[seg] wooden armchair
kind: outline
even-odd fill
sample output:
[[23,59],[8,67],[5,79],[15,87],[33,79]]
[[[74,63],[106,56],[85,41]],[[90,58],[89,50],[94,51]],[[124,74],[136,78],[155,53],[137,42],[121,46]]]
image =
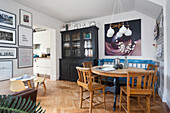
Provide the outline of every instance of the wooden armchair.
[[[147,109],[147,113],[150,113],[150,98],[153,92],[152,83],[153,75],[154,71],[152,70],[147,70],[146,72],[142,71],[144,72],[135,72],[137,71],[128,72],[127,77],[127,86],[121,87],[120,96],[120,100],[119,109],[123,108],[127,113],[130,113],[130,98],[131,96],[139,98],[138,99],[138,107],[139,105],[142,109],[143,108],[140,104],[140,97],[146,97],[147,101],[146,102]],[[122,105],[122,99],[124,99],[127,103],[127,110],[126,107]],[[132,85],[130,85],[130,80],[132,77]],[[122,96],[122,92],[123,93],[127,96],[126,97]],[[135,78],[137,81],[137,83],[135,83]],[[144,80],[142,83],[142,79],[144,78]]]
[[153,94],[153,98],[155,101],[155,93],[154,88],[155,90],[155,84],[158,78],[156,74],[157,74],[157,70],[159,66],[151,64],[148,64],[147,70],[154,70],[153,81],[152,82]]
[[[92,62],[84,62],[82,63],[84,68],[92,68]],[[100,75],[96,75],[92,74],[92,78],[94,83],[97,77],[98,80],[98,77],[101,84],[101,76]]]
[[[90,68],[86,68],[76,67],[79,77],[79,80],[78,78],[77,83],[80,87],[80,108],[82,108],[82,104],[84,100],[86,100],[90,98],[90,108],[89,113],[92,113],[92,107],[96,105],[104,104],[104,108],[106,108],[105,101],[105,86],[95,82],[92,82],[92,75],[91,70]],[[92,104],[96,101],[93,100],[93,97],[97,97],[101,95],[102,94],[94,95],[94,91],[96,91],[97,90],[102,90],[103,92],[103,102],[96,102],[98,103],[94,105]],[[83,92],[85,92],[85,91],[89,91],[90,92],[90,96],[86,98],[83,98]],[[86,90],[84,91],[83,91],[83,87]]]

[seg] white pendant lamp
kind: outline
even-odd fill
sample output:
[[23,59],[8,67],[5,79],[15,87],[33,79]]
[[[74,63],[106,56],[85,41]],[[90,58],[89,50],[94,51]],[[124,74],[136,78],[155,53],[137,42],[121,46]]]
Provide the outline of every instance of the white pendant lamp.
[[119,32],[123,34],[126,33],[127,29],[124,25],[119,29]]
[[115,30],[110,27],[107,32],[107,37],[112,37],[115,31],[113,31]]
[[127,36],[131,36],[132,35],[132,31],[128,28],[125,34]]
[[[126,36],[131,36],[132,35],[132,31],[129,29],[129,25],[127,21],[125,22],[126,21],[121,21],[123,22],[118,25],[111,25],[111,24],[110,22],[110,27],[107,32],[107,37],[113,37],[114,32],[115,34],[114,28],[118,27],[119,29],[119,30],[116,35],[116,36],[120,38],[121,36],[122,38],[123,34]],[[124,20],[123,17],[123,7],[121,1],[122,0],[115,0],[114,7],[113,6],[113,11],[111,21],[113,20],[113,16],[116,8],[118,8],[118,13],[120,13],[120,15],[121,19],[119,20]]]
[[116,36],[120,38],[121,36],[122,38],[123,34],[119,32],[117,32]]

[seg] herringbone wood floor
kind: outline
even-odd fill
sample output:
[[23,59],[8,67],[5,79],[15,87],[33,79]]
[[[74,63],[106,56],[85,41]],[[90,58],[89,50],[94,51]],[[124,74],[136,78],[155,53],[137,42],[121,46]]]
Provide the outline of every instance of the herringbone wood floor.
[[[79,106],[79,99],[80,91],[79,87],[76,82],[60,81],[61,80],[55,81],[47,80],[46,83],[47,88],[47,92],[44,96],[43,88],[41,87],[39,87],[38,94],[38,101],[41,101],[41,105],[45,110],[46,108],[47,113],[88,113],[88,111],[89,103],[84,101],[83,105],[83,109],[80,109]],[[112,111],[113,101],[113,94],[106,94],[106,110],[104,110],[103,105],[98,106],[94,107],[93,112],[93,113],[126,113],[123,111],[119,111],[118,107],[119,97],[119,95],[117,99],[117,110],[114,112]],[[155,101],[151,100],[151,113],[170,113],[170,112],[166,104],[162,103],[158,95]],[[131,102],[132,106],[131,105],[132,109],[134,109],[138,110],[137,103],[135,98],[133,98]],[[102,95],[101,97],[97,99],[100,100],[102,100]],[[144,113],[142,112],[131,112],[134,113]],[[143,104],[141,105],[145,105],[145,101],[143,101]],[[88,94],[88,93],[84,95],[87,96]],[[143,100],[145,100],[146,99],[141,99]]]

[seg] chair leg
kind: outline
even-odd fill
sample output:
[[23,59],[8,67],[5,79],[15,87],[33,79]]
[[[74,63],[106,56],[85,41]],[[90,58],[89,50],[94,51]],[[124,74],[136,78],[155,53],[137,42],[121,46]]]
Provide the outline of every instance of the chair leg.
[[38,89],[39,83],[40,82],[37,82],[36,89]]
[[153,87],[153,100],[155,100],[155,93],[154,84]]
[[147,104],[146,102],[147,106],[147,113],[150,113],[150,95],[147,96],[147,102],[146,100]]
[[89,113],[92,113],[93,101],[93,96],[94,92],[92,90],[90,93],[90,109]]
[[130,113],[130,96],[127,95],[127,113]]
[[120,97],[119,110],[121,111],[122,98],[122,90],[120,90]]
[[46,86],[44,82],[43,81],[43,87],[46,94]]
[[140,108],[140,97],[137,97],[138,105]]
[[82,108],[83,96],[83,87],[80,87],[80,108]]
[[103,97],[104,109],[106,109],[105,96],[105,88],[103,88]]

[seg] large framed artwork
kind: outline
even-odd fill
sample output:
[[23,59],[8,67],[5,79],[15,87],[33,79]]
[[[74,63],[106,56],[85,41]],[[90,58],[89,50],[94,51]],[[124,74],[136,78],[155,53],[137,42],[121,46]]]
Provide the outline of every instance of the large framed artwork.
[[16,59],[17,57],[17,48],[11,47],[0,47],[0,59]]
[[18,42],[19,40],[18,45],[21,46],[33,47],[33,29],[31,28],[26,27],[22,26],[18,26],[18,38],[19,36]]
[[7,80],[13,77],[13,61],[0,61],[0,81],[5,80]]
[[20,16],[20,25],[31,27],[32,27],[32,13],[29,12],[22,9],[19,10]]
[[[132,34],[131,36],[125,36],[124,33],[122,37],[117,37],[116,34],[119,30],[119,28],[117,27],[114,28],[115,32],[113,36],[111,37],[107,37],[107,30],[109,29],[110,25],[110,24],[106,24],[105,25],[105,55],[108,56],[141,56],[141,19],[137,19],[135,20],[131,20],[124,23],[126,25],[124,26],[129,26],[130,30],[131,28]],[[112,26],[116,26],[120,25],[121,22],[116,22],[118,23],[113,23],[111,24]]]
[[15,30],[16,26],[16,15],[14,14],[0,9],[0,26],[14,28]]
[[3,29],[5,28],[0,28],[0,44],[16,44],[16,31],[15,30]]
[[33,49],[31,48],[18,48],[18,68],[24,68],[33,67]]

